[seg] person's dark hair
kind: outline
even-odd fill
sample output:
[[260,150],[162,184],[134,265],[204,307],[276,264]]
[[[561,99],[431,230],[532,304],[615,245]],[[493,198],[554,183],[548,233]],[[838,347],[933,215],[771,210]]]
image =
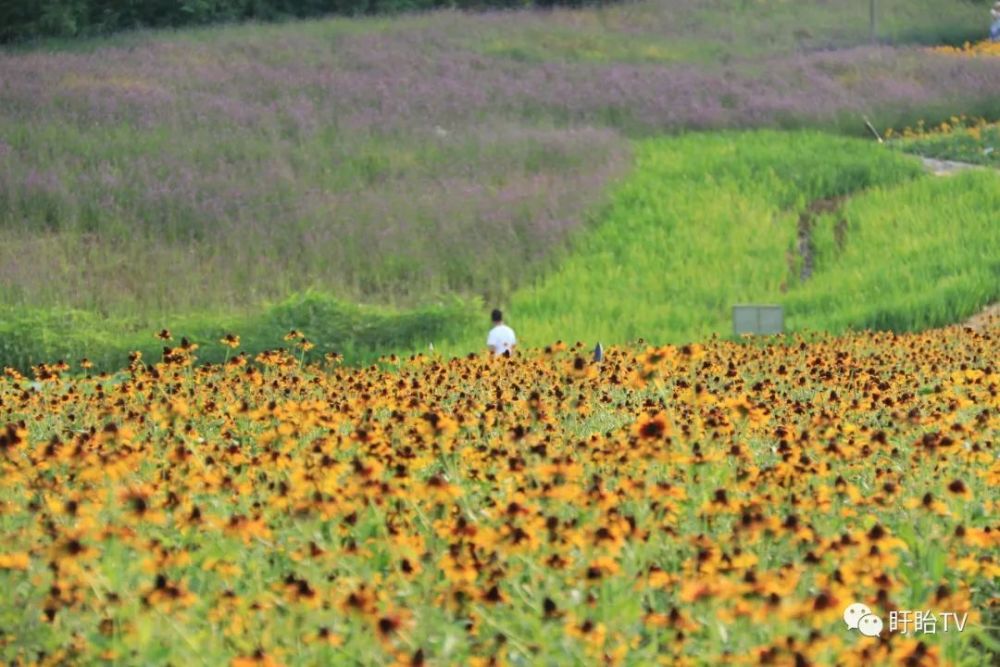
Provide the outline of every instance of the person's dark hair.
[[503,321],[503,315],[501,309],[493,309],[491,316],[492,322],[497,323]]

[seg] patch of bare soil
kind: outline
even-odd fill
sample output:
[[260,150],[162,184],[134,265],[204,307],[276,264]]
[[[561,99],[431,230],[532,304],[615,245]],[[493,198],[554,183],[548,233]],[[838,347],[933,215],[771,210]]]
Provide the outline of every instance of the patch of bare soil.
[[964,322],[964,326],[968,327],[981,332],[987,330],[1000,329],[1000,303],[994,303]]
[[983,166],[964,162],[948,160],[943,160],[926,157],[921,157],[926,169],[935,175],[940,176],[950,175],[958,172],[970,169],[983,169]]
[[[799,281],[804,282],[811,278],[814,269],[815,259],[815,249],[812,237],[814,227],[818,216],[828,213],[832,214],[838,212],[847,197],[840,196],[815,200],[808,205],[806,209],[801,212],[798,219],[796,245],[793,251],[789,251],[787,258],[790,273],[795,274],[797,271]],[[847,222],[842,218],[837,221],[834,229],[835,237],[838,247],[841,251],[846,243]],[[787,282],[782,284],[782,291],[787,291]]]

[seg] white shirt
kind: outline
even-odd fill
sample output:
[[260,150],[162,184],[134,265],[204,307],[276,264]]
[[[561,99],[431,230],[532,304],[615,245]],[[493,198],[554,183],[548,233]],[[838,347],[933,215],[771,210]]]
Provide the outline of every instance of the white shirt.
[[490,330],[487,340],[487,346],[494,348],[496,355],[502,355],[508,350],[512,351],[516,341],[514,332],[508,325],[500,324]]

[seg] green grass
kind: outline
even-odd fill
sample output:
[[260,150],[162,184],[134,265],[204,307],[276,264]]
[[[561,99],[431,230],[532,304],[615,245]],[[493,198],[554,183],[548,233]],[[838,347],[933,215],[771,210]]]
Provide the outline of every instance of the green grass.
[[[628,139],[681,130],[719,112],[715,122],[728,126],[819,126],[834,132],[863,132],[859,108],[881,125],[997,106],[975,68],[922,79],[939,57],[909,48],[885,49],[874,63],[868,44],[867,5],[824,2],[658,0],[574,11],[518,12],[486,16],[453,12],[360,19],[335,19],[122,33],[103,39],[38,43],[0,51],[0,69],[7,73],[0,114],[0,305],[87,310],[112,319],[140,315],[150,322],[182,314],[250,309],[311,288],[347,301],[410,307],[450,293],[499,301],[539,275],[565,241],[565,231],[580,225],[627,161]],[[880,36],[893,46],[961,41],[984,30],[983,9],[969,2],[919,0],[880,0]],[[890,77],[902,86],[928,89],[912,104],[884,103],[864,88],[868,77]],[[609,85],[587,92],[587,80],[618,71],[624,81],[654,71],[664,75],[622,96]],[[848,107],[808,106],[809,95],[784,97],[787,88],[844,89]],[[704,100],[664,93],[676,73],[681,85],[687,73],[705,77]],[[546,97],[559,80],[581,95]],[[790,78],[763,82],[778,64]],[[405,86],[389,75],[402,70],[413,76]]]
[[832,232],[835,217],[827,216],[820,225],[817,236],[819,268],[812,281],[788,293],[785,300],[791,327],[840,331],[847,328],[915,330],[957,322],[1000,298],[1000,232],[996,224],[1000,203],[1000,174],[985,172],[964,172],[948,177],[927,177],[892,188],[877,189],[846,203],[841,216],[848,224],[848,240],[840,250]]
[[[851,328],[914,329],[957,321],[1000,296],[1000,234],[994,225],[1000,205],[1000,176],[989,172],[964,174],[944,180],[922,175],[918,161],[869,142],[805,133],[698,134],[638,142],[636,173],[616,192],[598,227],[577,238],[572,252],[542,282],[517,292],[510,302],[510,321],[526,345],[544,345],[556,340],[620,342],[642,337],[655,343],[697,340],[731,332],[731,305],[745,302],[781,303],[786,308],[786,323],[791,329],[840,331]],[[850,196],[839,212],[819,216],[813,234],[815,270],[810,280],[800,281],[795,250],[799,215],[813,200]],[[834,231],[842,219],[841,245]]]
[[906,152],[944,160],[951,160],[996,167],[1000,167],[1000,124],[993,123],[980,128],[957,129],[952,132],[891,140],[888,145]]
[[672,40],[668,42],[654,35],[641,35],[630,39],[625,35],[596,30],[543,27],[534,28],[512,34],[498,34],[483,42],[477,40],[473,47],[488,55],[523,62],[574,61],[604,63],[619,62],[634,63],[638,62],[667,63],[710,59],[721,55],[722,51],[718,46],[699,40]]
[[[806,50],[842,48],[871,43],[868,2],[792,2],[781,0],[730,0],[719,2],[675,2],[667,13],[662,2],[622,3],[583,12],[562,10],[515,31],[505,30],[498,24],[495,30],[469,36],[463,43],[486,54],[524,62],[568,61],[591,62],[727,62]],[[940,0],[877,0],[876,39],[881,44],[958,45],[983,38],[988,26],[988,10],[972,2],[950,2],[943,12]]]
[[[557,340],[620,343],[642,338],[654,342],[683,342],[730,334],[732,305],[751,301],[783,304],[791,330],[918,329],[958,321],[1000,297],[1000,239],[994,213],[1000,209],[1000,176],[991,170],[940,178],[924,175],[918,160],[871,142],[808,132],[759,132],[692,135],[636,141],[634,172],[616,188],[590,228],[577,233],[566,250],[553,256],[551,270],[532,284],[516,291],[506,306],[523,346],[543,346]],[[319,345],[312,355],[338,350],[352,363],[369,363],[383,353],[426,351],[431,343],[440,351],[462,354],[484,348],[486,307],[481,301],[456,299],[412,310],[359,307],[312,292],[275,305],[220,314],[205,309],[159,319],[144,316],[103,318],[87,311],[8,307],[0,324],[0,360],[21,368],[41,360],[90,358],[103,368],[118,366],[132,349],[156,360],[161,346],[152,336],[162,326],[202,344],[202,360],[221,361],[226,351],[217,341],[226,332],[240,333],[247,353],[283,345],[282,336],[290,328],[300,329]],[[797,232],[800,214],[816,201],[839,198],[835,211],[815,214],[811,239],[815,270],[809,280],[801,280]]]
[[[710,3],[697,0],[628,2],[596,7],[539,12],[524,28],[513,31],[500,22],[490,39],[458,37],[462,44],[485,53],[525,61],[557,60],[647,62],[708,61],[755,57],[798,50],[848,47],[871,41],[867,1],[835,2],[772,0],[718,0]],[[400,15],[334,17],[323,19],[287,19],[266,23],[225,23],[205,26],[131,30],[105,36],[70,38],[42,38],[4,46],[6,51],[21,52],[37,50],[88,53],[111,46],[125,49],[139,46],[152,37],[168,37],[197,44],[279,37],[292,25],[302,36],[329,38],[378,32],[383,33],[433,27],[441,23],[441,11]],[[958,45],[983,38],[988,24],[988,6],[969,0],[877,0],[876,34],[882,44]]]
[[[1000,209],[1000,175],[987,171],[940,178],[925,176],[917,160],[871,142],[807,132],[762,132],[701,134],[637,141],[635,170],[614,192],[590,229],[579,232],[568,248],[554,257],[550,272],[512,295],[507,313],[524,346],[543,346],[556,340],[619,343],[642,338],[655,342],[682,342],[730,334],[732,305],[751,301],[783,304],[791,330],[916,329],[958,321],[1000,296],[1000,236],[995,229],[995,211]],[[406,311],[354,306],[313,292],[267,307],[221,314],[200,310],[172,317],[101,317],[87,311],[8,307],[0,325],[0,360],[22,368],[42,360],[90,358],[104,369],[120,365],[130,350],[156,360],[161,346],[152,333],[164,326],[201,344],[200,358],[219,362],[226,354],[217,340],[226,332],[239,333],[248,354],[283,345],[282,336],[290,328],[300,329],[319,345],[313,355],[337,350],[353,363],[369,363],[383,353],[425,351],[432,342],[440,351],[463,354],[484,347],[486,307],[481,301],[457,299]],[[797,232],[800,214],[816,201],[838,198],[837,210],[815,215],[811,239],[815,270],[809,280],[801,280]]]
[[[234,353],[245,352],[251,356],[264,350],[282,347],[299,350],[282,338],[291,328],[300,331],[316,346],[307,353],[309,359],[321,360],[326,353],[338,353],[354,365],[371,363],[388,350],[426,351],[429,344],[454,338],[476,325],[475,314],[483,308],[478,302],[452,298],[442,302],[404,311],[382,308],[356,306],[319,293],[303,293],[252,312],[228,314],[197,312],[156,322],[137,318],[105,319],[87,311],[75,310],[8,308],[0,312],[0,364],[24,370],[37,363],[65,360],[75,367],[80,358],[88,358],[98,371],[122,368],[132,350],[141,352],[144,360],[154,362],[160,359],[163,346],[177,346],[183,336],[199,345],[196,355],[201,362],[221,362]],[[241,347],[233,353],[219,341],[226,333],[235,333],[241,337]],[[160,328],[168,328],[173,335],[173,342],[163,342],[154,337]]]

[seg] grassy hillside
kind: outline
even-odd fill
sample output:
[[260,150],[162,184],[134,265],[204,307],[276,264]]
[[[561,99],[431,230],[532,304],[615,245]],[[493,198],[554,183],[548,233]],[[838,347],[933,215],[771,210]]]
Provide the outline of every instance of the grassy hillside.
[[[691,341],[731,332],[731,305],[747,302],[783,303],[788,328],[840,331],[851,327],[912,330],[959,320],[1000,296],[1000,236],[995,223],[1000,204],[1000,173],[970,173],[944,179],[921,175],[920,163],[869,141],[833,138],[815,133],[788,134],[761,132],[749,134],[694,134],[679,138],[646,140],[637,144],[637,171],[615,194],[597,229],[580,237],[557,270],[512,297],[510,319],[527,345],[544,345],[556,340],[618,342],[643,337],[656,343]],[[810,229],[805,252],[798,236],[805,211]],[[804,253],[811,255],[812,274],[803,279]]]
[[[838,331],[864,328],[914,330],[958,321],[1000,297],[1000,236],[995,227],[995,211],[1000,209],[1000,175],[990,170],[944,178],[925,176],[918,160],[867,140],[833,137],[815,132],[690,133],[688,136],[636,141],[634,172],[612,191],[608,205],[596,211],[594,228],[580,231],[565,249],[550,257],[553,267],[544,276],[516,291],[505,306],[523,346],[544,346],[557,340],[617,343],[643,338],[654,343],[693,341],[731,333],[731,306],[745,301],[783,304],[789,330]],[[131,350],[141,350],[146,359],[159,359],[162,344],[153,335],[162,325],[201,344],[200,359],[220,362],[231,353],[218,340],[228,332],[238,333],[248,354],[287,344],[282,337],[290,329],[302,330],[316,346],[309,358],[336,351],[355,363],[367,363],[387,352],[439,351],[458,355],[483,349],[487,310],[482,301],[453,299],[411,310],[357,307],[314,292],[243,314],[195,312],[151,322],[138,317],[106,319],[85,311],[9,307],[0,318],[0,358],[21,368],[41,360],[91,358],[101,369],[119,366]]]
[[[453,339],[478,326],[477,315],[483,308],[481,303],[454,298],[404,311],[345,303],[323,294],[305,292],[243,314],[193,312],[160,321],[160,326],[170,325],[171,340],[158,340],[160,329],[142,318],[103,318],[88,311],[73,309],[38,308],[6,308],[0,311],[0,364],[24,370],[40,362],[68,361],[77,371],[85,358],[97,372],[120,368],[132,353],[138,351],[146,362],[158,362],[163,356],[165,347],[177,347],[184,337],[199,346],[193,353],[200,362],[221,363],[239,354],[255,355],[281,346],[310,361],[322,361],[331,353],[353,364],[368,364],[390,350],[426,350],[431,342]],[[238,347],[232,348],[222,341],[228,335],[239,336]],[[285,335],[294,330],[306,337],[288,340]]]
[[[818,249],[819,269],[811,281],[784,296],[794,328],[841,330],[847,327],[904,330],[916,330],[960,321],[1000,298],[1000,231],[997,227],[997,212],[1000,208],[1000,172],[968,172],[945,178],[928,177],[893,188],[881,188],[847,202],[838,217],[827,215],[818,224],[815,236]],[[833,232],[837,219],[847,220],[848,240],[840,247]]]
[[109,316],[142,316],[150,322],[195,311],[246,310],[309,288],[344,299],[412,306],[451,292],[497,300],[538,276],[549,255],[603,203],[607,187],[629,170],[628,138],[698,128],[810,126],[863,133],[862,113],[884,127],[963,113],[996,114],[1000,103],[1000,60],[950,57],[912,48],[914,44],[977,38],[985,28],[981,9],[962,1],[880,1],[882,48],[868,46],[866,3],[661,0],[602,9],[472,15],[445,12],[394,19],[336,20],[121,35],[105,41],[76,42],[0,53],[0,303],[16,306],[79,308]]
[[[4,364],[86,354],[116,365],[130,347],[156,351],[149,334],[165,326],[212,340],[224,329],[242,333],[251,350],[281,344],[274,334],[293,318],[275,318],[275,304],[299,303],[296,293],[321,302],[332,319],[366,323],[331,329],[326,345],[367,361],[387,344],[379,329],[399,316],[423,323],[389,347],[425,349],[428,340],[460,339],[478,304],[511,303],[530,320],[553,323],[531,338],[569,337],[562,304],[585,298],[560,277],[591,260],[568,257],[569,239],[616,248],[641,220],[608,193],[628,192],[651,207],[683,207],[683,221],[654,232],[664,248],[687,247],[687,261],[731,272],[731,257],[714,249],[705,229],[739,239],[756,231],[747,218],[776,216],[773,234],[746,242],[736,283],[682,266],[675,289],[696,294],[686,314],[633,316],[626,302],[605,304],[623,336],[687,337],[721,329],[721,313],[733,299],[772,295],[785,280],[785,258],[800,207],[831,192],[895,183],[913,174],[913,165],[846,147],[853,172],[836,174],[841,143],[798,137],[819,153],[807,159],[777,139],[760,137],[740,154],[812,175],[798,183],[765,177],[754,192],[739,190],[751,176],[698,156],[703,137],[664,143],[648,138],[694,130],[803,127],[850,134],[863,133],[863,115],[882,127],[945,119],[956,113],[1000,116],[1000,59],[936,53],[916,45],[979,39],[984,31],[983,8],[957,0],[880,1],[879,47],[869,43],[866,3],[661,0],[577,11],[467,14],[444,12],[387,19],[335,20],[122,34],[103,40],[54,42],[0,52],[0,296],[5,335]],[[640,287],[660,279],[661,264],[604,260],[612,282]],[[650,152],[680,152],[701,173],[659,173]],[[713,171],[736,189],[721,201],[708,186],[677,196],[677,190]],[[529,288],[543,280],[546,293],[566,292],[551,304]],[[853,315],[832,322],[838,327],[869,321]],[[593,299],[615,294],[595,285]],[[681,178],[671,190],[656,179]],[[802,324],[826,323],[814,312]]]

